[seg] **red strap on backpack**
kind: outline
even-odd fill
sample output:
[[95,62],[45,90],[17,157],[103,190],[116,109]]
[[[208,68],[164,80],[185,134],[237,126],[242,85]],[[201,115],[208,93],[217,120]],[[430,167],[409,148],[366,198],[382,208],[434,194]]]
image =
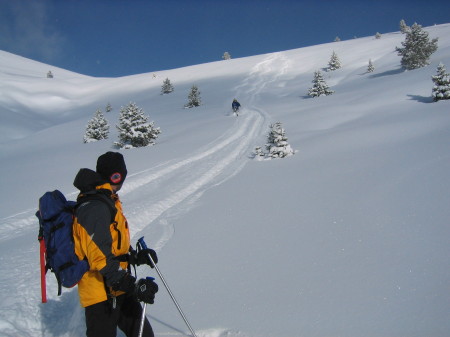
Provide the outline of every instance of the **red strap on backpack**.
[[47,303],[46,290],[46,280],[45,275],[46,277],[46,271],[45,254],[46,252],[44,238],[40,236],[39,240],[40,244],[40,258],[41,278],[41,291],[42,303]]

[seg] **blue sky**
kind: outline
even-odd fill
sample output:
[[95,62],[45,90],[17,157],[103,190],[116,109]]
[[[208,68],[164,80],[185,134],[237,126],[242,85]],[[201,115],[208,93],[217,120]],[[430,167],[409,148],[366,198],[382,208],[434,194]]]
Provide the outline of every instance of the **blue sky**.
[[450,22],[450,0],[333,1],[258,0],[48,0],[0,0],[0,49],[82,74],[99,77],[115,77],[163,70],[220,60],[224,52],[228,51],[233,58],[249,56],[331,42],[338,36],[343,40],[373,35],[377,32],[386,33],[399,30],[399,20],[404,19],[409,26],[415,22],[425,26]]

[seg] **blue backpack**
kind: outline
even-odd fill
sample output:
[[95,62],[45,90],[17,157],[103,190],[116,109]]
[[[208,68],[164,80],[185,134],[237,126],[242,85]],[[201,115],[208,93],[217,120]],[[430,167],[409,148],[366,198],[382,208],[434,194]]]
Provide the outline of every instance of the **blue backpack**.
[[79,260],[75,252],[72,226],[74,217],[74,211],[77,203],[73,201],[67,201],[63,194],[58,190],[51,192],[46,192],[39,200],[39,209],[36,215],[39,220],[39,234],[38,238],[41,243],[41,280],[43,283],[43,303],[45,292],[45,274],[49,269],[55,274],[58,284],[58,295],[61,295],[61,286],[68,288],[75,286],[81,279],[85,272],[89,270],[89,266],[87,260]]
[[91,200],[97,200],[105,203],[110,211],[111,219],[111,223],[113,222],[117,211],[114,205],[108,197],[97,191],[84,194],[78,198],[78,202],[72,201],[68,201],[62,193],[58,190],[45,193],[39,200],[39,210],[35,213],[39,221],[39,232],[38,239],[40,243],[41,275],[41,282],[42,302],[46,303],[46,282],[45,277],[46,273],[49,269],[55,274],[58,285],[58,296],[61,295],[62,287],[70,288],[75,286],[89,269],[89,265],[86,259],[80,260],[75,253],[73,233],[73,224],[76,207],[82,203]]

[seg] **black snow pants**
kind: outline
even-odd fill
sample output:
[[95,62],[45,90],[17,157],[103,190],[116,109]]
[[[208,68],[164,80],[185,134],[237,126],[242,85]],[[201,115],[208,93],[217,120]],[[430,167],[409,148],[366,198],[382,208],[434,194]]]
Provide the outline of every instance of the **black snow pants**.
[[[109,300],[92,305],[85,308],[86,328],[86,337],[116,337],[118,328],[124,332],[127,337],[137,337],[139,332],[142,310],[140,303],[135,301],[132,296],[121,295],[116,298],[115,309],[113,306],[112,300]],[[147,318],[145,320],[143,334],[144,337],[155,337],[151,326]]]

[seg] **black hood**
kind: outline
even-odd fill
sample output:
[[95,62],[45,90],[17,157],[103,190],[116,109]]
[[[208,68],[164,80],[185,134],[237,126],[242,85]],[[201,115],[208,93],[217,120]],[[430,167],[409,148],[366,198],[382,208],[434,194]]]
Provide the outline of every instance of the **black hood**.
[[90,169],[83,168],[80,169],[75,178],[73,185],[83,193],[95,190],[96,186],[101,185],[108,182],[103,178],[96,172]]

